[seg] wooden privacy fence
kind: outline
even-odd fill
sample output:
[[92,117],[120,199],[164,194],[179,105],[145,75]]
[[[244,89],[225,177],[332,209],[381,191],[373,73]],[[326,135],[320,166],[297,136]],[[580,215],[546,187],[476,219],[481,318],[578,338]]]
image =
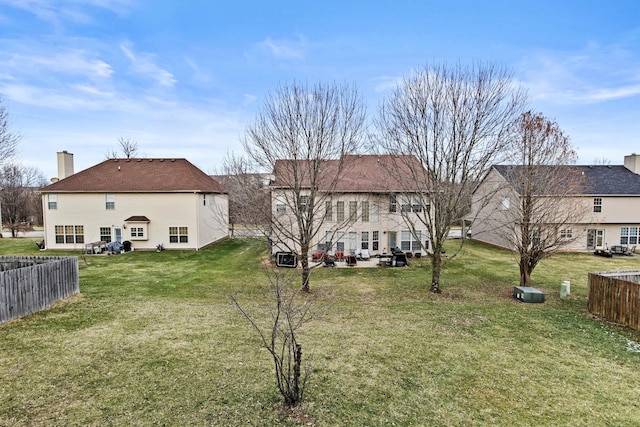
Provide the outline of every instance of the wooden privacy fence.
[[57,301],[75,294],[79,293],[79,280],[78,261],[77,257],[33,256],[0,256],[0,324],[50,307]]
[[589,312],[610,321],[624,325],[640,331],[640,271],[619,271],[617,272],[601,272],[589,273],[588,280],[589,287],[588,306]]

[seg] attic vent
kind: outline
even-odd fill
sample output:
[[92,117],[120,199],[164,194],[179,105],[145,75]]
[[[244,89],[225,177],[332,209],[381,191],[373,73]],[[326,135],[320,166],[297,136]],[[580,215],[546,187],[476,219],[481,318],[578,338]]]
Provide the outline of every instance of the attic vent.
[[164,159],[161,159],[158,161],[163,162],[164,162]]
[[132,160],[128,158],[127,157],[126,162],[130,162]]
[[114,162],[118,162],[118,159],[114,159],[113,158]]
[[171,159],[171,162],[175,162],[177,160],[175,159]]
[[150,162],[152,162],[154,160],[150,158],[150,159],[147,160]]
[[143,160],[141,159],[137,159],[138,162],[141,162]]

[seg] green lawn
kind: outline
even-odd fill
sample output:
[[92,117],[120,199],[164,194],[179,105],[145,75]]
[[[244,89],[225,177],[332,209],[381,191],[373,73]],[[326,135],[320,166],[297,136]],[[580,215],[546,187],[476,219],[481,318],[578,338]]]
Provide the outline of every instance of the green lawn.
[[[219,425],[223,426],[304,425],[329,426],[427,425],[444,426],[500,425],[507,426],[527,425],[640,426],[640,353],[627,350],[640,340],[639,333],[592,319],[587,312],[587,271],[640,269],[640,258],[602,258],[591,255],[563,254],[541,264],[533,273],[533,285],[546,292],[545,304],[520,304],[510,296],[519,274],[511,253],[472,243],[446,267],[442,280],[442,295],[430,294],[428,260],[414,261],[410,267],[393,269],[317,269],[312,276],[315,319],[300,331],[305,364],[312,369],[305,401],[293,414],[280,410],[269,357],[254,332],[230,302],[232,292],[252,313],[262,313],[269,302],[267,281],[261,267],[264,246],[252,240],[232,240],[199,252],[136,252],[115,256],[92,256],[80,262],[81,294],[44,312],[0,326],[0,425]],[[1,239],[0,254],[39,254],[32,239]],[[559,299],[560,282],[571,280],[571,297]]]

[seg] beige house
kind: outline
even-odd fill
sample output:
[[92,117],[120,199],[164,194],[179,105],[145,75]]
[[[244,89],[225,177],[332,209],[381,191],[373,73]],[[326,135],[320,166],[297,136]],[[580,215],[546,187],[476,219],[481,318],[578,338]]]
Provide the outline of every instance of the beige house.
[[129,241],[134,250],[155,249],[161,243],[165,249],[186,249],[197,250],[228,236],[228,199],[225,189],[217,182],[185,159],[110,159],[77,173],[73,173],[73,155],[62,151],[58,156],[59,180],[41,190],[44,216],[45,244],[46,249],[82,249],[88,244],[96,242]]
[[[608,249],[612,246],[640,247],[640,155],[633,154],[625,157],[624,165],[575,165],[571,168],[585,178],[585,185],[580,194],[576,194],[564,201],[566,210],[580,210],[579,221],[559,227],[557,231],[562,238],[566,238],[568,243],[563,249],[578,251],[593,251],[597,249]],[[473,239],[501,247],[510,248],[509,240],[504,238],[509,226],[507,212],[512,204],[519,202],[519,196],[509,182],[506,165],[499,165],[492,168],[478,187],[474,194],[472,210],[473,221],[472,228]],[[480,203],[486,194],[493,194],[490,199]],[[549,223],[553,223],[553,218],[548,218]]]
[[[401,178],[411,176],[401,169],[407,166],[407,162],[394,161],[393,156],[385,155],[352,155],[345,158],[343,171],[337,172],[337,160],[325,160],[322,166],[327,173],[319,182],[312,208],[309,198],[312,193],[304,179],[300,180],[300,201],[293,198],[291,170],[286,167],[293,161],[277,160],[270,188],[272,197],[272,222],[280,225],[272,230],[272,252],[283,251],[298,251],[289,236],[296,232],[298,226],[294,210],[315,209],[315,228],[319,230],[311,242],[311,251],[325,251],[332,254],[341,253],[347,254],[367,250],[371,256],[390,252],[395,248],[422,255],[431,248],[429,234],[418,216],[428,214],[422,210],[429,202],[427,189],[421,189],[411,180]],[[414,167],[421,167],[416,158]],[[334,181],[334,173],[340,177]]]

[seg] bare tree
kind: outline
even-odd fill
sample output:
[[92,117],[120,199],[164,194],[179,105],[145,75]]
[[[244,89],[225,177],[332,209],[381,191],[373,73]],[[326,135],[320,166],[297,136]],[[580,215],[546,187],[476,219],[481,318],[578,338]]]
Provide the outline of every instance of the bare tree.
[[510,166],[498,166],[499,171],[513,190],[510,200],[500,216],[506,223],[496,229],[515,249],[519,259],[520,285],[529,287],[531,274],[540,261],[550,256],[575,241],[580,235],[575,225],[583,220],[590,208],[579,197],[588,183],[580,168],[572,166],[577,159],[577,155],[570,143],[569,138],[563,133],[558,124],[539,113],[526,112],[513,123],[514,143],[514,164]]
[[[346,155],[357,151],[364,141],[365,109],[356,87],[352,85],[324,84],[309,85],[295,83],[280,87],[268,96],[262,109],[255,120],[249,124],[243,144],[249,159],[263,171],[271,171],[276,179],[271,184],[273,198],[278,206],[270,224],[272,241],[279,247],[285,247],[298,254],[302,265],[302,289],[308,292],[311,269],[308,258],[311,243],[323,226],[325,214],[325,205],[342,174]],[[327,167],[327,160],[331,160],[331,167]]]
[[253,233],[268,234],[271,218],[271,197],[268,190],[269,174],[263,173],[256,173],[247,159],[229,153],[223,162],[221,174],[213,175],[213,178],[222,184],[229,193],[229,225],[232,235],[235,235],[236,229],[239,227]]
[[12,131],[7,108],[0,97],[0,164],[14,156],[18,143],[22,136]]
[[[442,255],[444,243],[452,226],[460,223],[470,211],[470,196],[474,187],[491,164],[501,159],[508,142],[505,137],[509,125],[523,110],[526,100],[524,93],[514,84],[510,74],[503,68],[492,65],[457,66],[433,65],[414,72],[403,80],[382,105],[377,125],[381,145],[388,153],[410,155],[398,157],[398,161],[417,157],[423,168],[412,168],[412,178],[404,181],[411,185],[404,196],[420,204],[418,215],[412,216],[427,229],[431,243],[431,291],[440,293],[440,275],[445,259]],[[415,182],[424,190],[420,197],[415,197]],[[408,224],[415,231],[416,224]]]
[[117,158],[122,157],[129,159],[135,157],[138,152],[138,143],[133,138],[120,136],[118,139],[118,143],[120,150],[113,150],[107,153],[106,156],[107,159],[113,159]]
[[287,285],[292,283],[293,279],[283,274],[274,271],[269,276],[274,305],[269,315],[263,317],[271,319],[265,323],[259,320],[260,315],[251,315],[241,305],[235,296],[231,297],[236,307],[259,334],[262,344],[269,352],[274,363],[276,383],[287,407],[294,407],[303,400],[307,374],[301,370],[302,358],[302,346],[297,338],[298,331],[303,325],[311,320],[310,309],[312,300],[308,294],[290,290]]
[[19,232],[28,231],[32,229],[32,222],[42,215],[41,211],[42,207],[39,196],[38,189],[46,185],[46,179],[42,173],[36,168],[23,166],[14,162],[4,163],[0,170],[0,187],[2,188],[0,192],[1,214],[3,223],[12,233],[12,237],[16,237]]

